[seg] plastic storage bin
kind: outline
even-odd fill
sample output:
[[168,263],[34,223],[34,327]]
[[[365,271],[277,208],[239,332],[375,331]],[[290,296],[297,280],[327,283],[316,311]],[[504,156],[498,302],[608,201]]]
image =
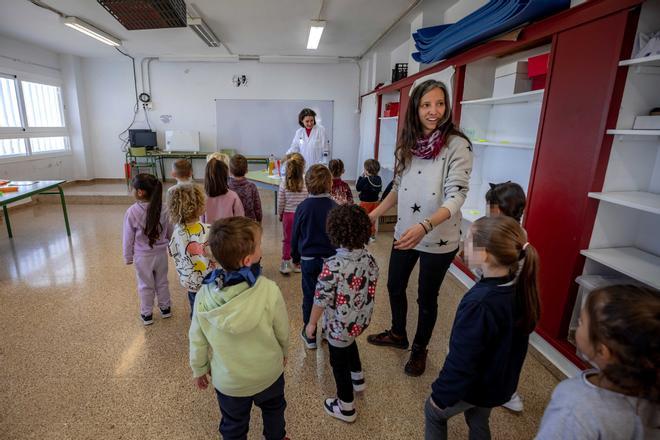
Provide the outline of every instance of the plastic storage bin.
[[574,280],[580,286],[578,292],[573,310],[568,332],[568,340],[571,344],[576,345],[575,336],[578,325],[578,322],[581,310],[591,292],[597,289],[617,284],[638,284],[629,278],[618,276],[588,275],[581,275]]

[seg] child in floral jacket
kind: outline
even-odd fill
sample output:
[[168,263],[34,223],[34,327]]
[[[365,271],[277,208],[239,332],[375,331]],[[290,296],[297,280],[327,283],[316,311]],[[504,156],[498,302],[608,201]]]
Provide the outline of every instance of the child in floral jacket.
[[378,274],[378,267],[374,258],[365,248],[371,234],[371,224],[365,211],[357,205],[341,205],[332,209],[328,215],[327,226],[327,234],[334,245],[339,246],[335,255],[325,260],[316,287],[314,302],[309,323],[306,328],[307,336],[311,338],[316,332],[317,323],[323,314],[323,329],[329,344],[330,361],[337,386],[337,398],[326,399],[324,403],[325,411],[330,415],[346,422],[353,422],[356,418],[352,392],[366,389],[357,345],[355,340],[369,325],[373,310]]

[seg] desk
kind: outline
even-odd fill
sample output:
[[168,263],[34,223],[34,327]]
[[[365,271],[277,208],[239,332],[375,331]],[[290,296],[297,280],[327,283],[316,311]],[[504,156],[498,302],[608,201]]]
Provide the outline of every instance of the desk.
[[[145,157],[150,158],[159,164],[161,173],[162,180],[164,183],[166,178],[165,163],[165,159],[186,159],[192,162],[192,160],[201,159],[206,160],[206,157],[213,152],[185,152],[165,151],[154,149],[156,150],[148,150]],[[248,164],[261,164],[268,165],[268,156],[245,156],[247,160]]]
[[[9,238],[13,237],[7,206],[9,204],[25,198],[40,194],[59,194],[64,217],[67,234],[69,236],[71,235],[64,195],[61,185],[67,181],[63,180],[53,180],[51,181],[37,181],[33,185],[19,186],[18,192],[6,193],[0,196],[0,205],[2,205],[6,226]],[[55,189],[58,191],[50,191]]]
[[258,170],[256,171],[249,171],[245,176],[248,180],[252,182],[258,187],[266,190],[270,190],[274,192],[274,200],[275,214],[277,214],[277,205],[278,191],[281,179],[278,175],[269,176],[265,170]]

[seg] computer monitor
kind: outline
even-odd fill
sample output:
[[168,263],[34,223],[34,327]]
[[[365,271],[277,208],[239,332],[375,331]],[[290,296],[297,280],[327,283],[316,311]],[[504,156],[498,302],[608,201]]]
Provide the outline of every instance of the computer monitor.
[[150,150],[157,146],[156,132],[148,129],[129,129],[129,142],[131,147],[146,147],[147,150]]

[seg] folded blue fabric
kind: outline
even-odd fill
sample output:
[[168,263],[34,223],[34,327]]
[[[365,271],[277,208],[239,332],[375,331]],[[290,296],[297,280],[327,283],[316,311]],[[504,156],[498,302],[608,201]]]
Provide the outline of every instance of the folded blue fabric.
[[422,28],[412,34],[418,51],[412,54],[415,61],[427,64],[445,59],[461,50],[493,37],[504,33],[531,21],[551,15],[570,7],[570,0],[491,0],[484,6],[465,17],[456,23]]

